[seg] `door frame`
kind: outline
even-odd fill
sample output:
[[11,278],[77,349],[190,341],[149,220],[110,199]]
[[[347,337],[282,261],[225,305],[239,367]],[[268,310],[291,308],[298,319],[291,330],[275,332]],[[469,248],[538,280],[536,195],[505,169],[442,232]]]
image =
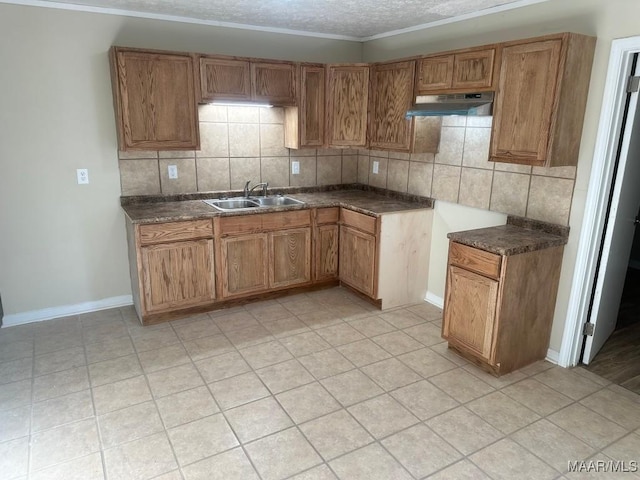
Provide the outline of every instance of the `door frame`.
[[583,220],[581,228],[565,326],[558,362],[561,367],[569,367],[577,365],[580,360],[583,337],[583,325],[588,319],[590,302],[596,274],[599,253],[603,238],[608,202],[613,180],[618,142],[623,124],[623,116],[627,93],[627,84],[631,71],[634,54],[640,52],[640,36],[636,36],[612,41],[602,106],[596,140]]

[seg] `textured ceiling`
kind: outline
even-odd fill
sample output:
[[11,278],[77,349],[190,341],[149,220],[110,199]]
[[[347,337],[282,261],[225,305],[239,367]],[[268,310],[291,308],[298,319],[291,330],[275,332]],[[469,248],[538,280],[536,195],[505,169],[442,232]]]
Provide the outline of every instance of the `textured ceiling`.
[[544,0],[61,0],[45,0],[45,2],[111,9],[150,15],[161,15],[206,22],[225,23],[273,29],[305,32],[315,34],[356,38],[365,38],[403,29],[419,26],[427,26],[431,23],[471,14],[488,13],[496,7],[517,7]]

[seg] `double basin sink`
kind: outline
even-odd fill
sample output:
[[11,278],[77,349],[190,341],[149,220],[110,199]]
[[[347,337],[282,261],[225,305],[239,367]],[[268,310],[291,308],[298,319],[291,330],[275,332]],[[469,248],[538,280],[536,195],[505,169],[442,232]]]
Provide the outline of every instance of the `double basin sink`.
[[203,201],[207,204],[223,212],[254,209],[264,207],[301,205],[305,203],[287,196],[277,195],[275,196],[253,197],[240,197],[204,200]]

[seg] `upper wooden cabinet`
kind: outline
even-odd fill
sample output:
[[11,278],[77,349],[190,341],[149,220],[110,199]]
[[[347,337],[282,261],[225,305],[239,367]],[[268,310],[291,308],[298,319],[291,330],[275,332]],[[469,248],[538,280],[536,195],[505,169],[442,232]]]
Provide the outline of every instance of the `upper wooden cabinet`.
[[110,53],[114,102],[117,126],[119,149],[124,151],[133,150],[194,150],[200,148],[194,76],[194,56],[189,54],[157,52],[113,47]]
[[228,59],[203,56],[199,58],[200,78],[200,99],[212,101],[215,100],[227,100],[234,101],[243,100],[247,101],[251,100],[251,84],[250,63],[248,60],[236,59]]
[[296,89],[297,67],[296,63],[286,62],[256,62],[252,61],[250,66],[251,68],[251,79],[252,99],[258,102],[266,102],[281,106],[296,105]]
[[301,64],[298,88],[298,104],[294,107],[286,107],[285,112],[285,148],[318,148],[325,145],[325,125],[326,121],[325,112],[325,67],[320,64]]
[[479,49],[465,50],[444,55],[429,56],[418,61],[416,87],[416,95],[457,91],[483,91],[492,90],[494,83],[494,63],[496,55],[496,47]]
[[370,119],[369,139],[371,147],[404,151],[410,151],[414,122],[406,118],[405,114],[413,102],[413,88],[415,73],[415,61],[375,64],[371,69],[370,96]]
[[367,145],[367,114],[369,94],[369,64],[349,64],[337,65],[328,65],[328,109],[327,113],[328,119],[328,146],[333,147],[363,147]]
[[502,50],[499,85],[497,89],[489,160],[538,166],[575,166],[577,162],[596,38],[567,33],[506,44]]

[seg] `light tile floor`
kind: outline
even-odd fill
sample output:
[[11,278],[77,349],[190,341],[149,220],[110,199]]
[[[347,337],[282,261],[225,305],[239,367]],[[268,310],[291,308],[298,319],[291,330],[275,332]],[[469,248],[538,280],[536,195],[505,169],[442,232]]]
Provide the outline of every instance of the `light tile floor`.
[[[441,311],[425,303],[382,313],[340,287],[216,312],[149,327],[141,327],[132,308],[117,309],[0,330],[0,478],[5,479],[219,479],[223,480],[330,479],[394,480],[411,479],[589,479],[591,474],[568,472],[568,461],[625,461],[640,461],[640,397],[580,368],[565,370],[544,361],[500,378],[491,377],[447,350],[440,336]],[[595,478],[640,478],[637,473],[595,476]]]

